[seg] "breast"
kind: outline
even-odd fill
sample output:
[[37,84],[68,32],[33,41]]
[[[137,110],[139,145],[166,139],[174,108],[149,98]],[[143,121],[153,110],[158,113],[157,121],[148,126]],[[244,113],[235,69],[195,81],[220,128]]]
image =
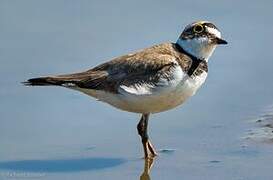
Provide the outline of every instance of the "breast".
[[195,74],[190,77],[179,67],[181,66],[177,66],[173,69],[172,76],[166,79],[162,78],[155,84],[143,84],[136,86],[120,86],[117,93],[113,93],[105,91],[89,89],[76,89],[96,98],[113,106],[119,109],[126,111],[138,113],[156,113],[168,110],[174,108],[179,105],[183,103],[190,97],[196,93],[196,92],[204,82],[207,76],[207,72],[203,71],[201,73]]
[[98,98],[99,99],[119,109],[126,111],[137,113],[156,113],[166,111],[176,107],[182,104],[190,97],[194,95],[204,82],[207,76],[206,71],[200,75],[192,78],[186,75],[175,87],[170,87],[163,90],[161,89],[155,89],[153,93],[147,94],[135,94],[124,92],[121,94],[113,94],[105,92],[100,92],[98,91],[95,93]]
[[188,99],[195,94],[205,81],[207,76],[207,73],[205,72],[200,75],[196,77],[190,78],[192,77],[187,76],[184,78],[174,91],[168,93],[162,97],[161,96],[161,101],[159,100],[157,101],[161,103],[160,104],[155,102],[154,101],[155,107],[152,112],[153,113],[155,113],[169,110],[174,108],[182,104]]

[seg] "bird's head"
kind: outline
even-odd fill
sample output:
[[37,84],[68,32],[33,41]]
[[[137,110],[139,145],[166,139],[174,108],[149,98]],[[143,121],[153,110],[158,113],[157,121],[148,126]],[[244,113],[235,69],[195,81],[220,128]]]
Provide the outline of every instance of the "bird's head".
[[217,27],[213,24],[209,22],[205,21],[200,21],[187,25],[180,36],[177,41],[177,44],[181,47],[188,53],[189,53],[197,58],[202,59],[208,60],[209,58],[212,54],[217,45],[224,44],[228,44],[226,43],[228,42],[221,38],[221,33]]

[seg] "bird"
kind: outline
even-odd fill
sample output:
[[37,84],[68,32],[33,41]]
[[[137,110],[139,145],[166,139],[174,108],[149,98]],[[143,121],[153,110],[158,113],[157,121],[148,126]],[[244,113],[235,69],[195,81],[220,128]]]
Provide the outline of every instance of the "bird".
[[115,58],[109,61],[96,66],[88,70],[76,73],[60,75],[46,76],[29,79],[23,83],[28,86],[59,86],[79,91],[98,100],[124,111],[136,113],[142,115],[137,125],[137,131],[141,138],[145,158],[154,157],[158,155],[148,135],[148,123],[150,115],[172,109],[184,103],[189,97],[193,96],[206,80],[208,72],[208,61],[217,46],[227,44],[227,41],[221,38],[221,32],[212,22],[206,21],[196,21],[187,25],[182,32],[176,42],[165,42]]

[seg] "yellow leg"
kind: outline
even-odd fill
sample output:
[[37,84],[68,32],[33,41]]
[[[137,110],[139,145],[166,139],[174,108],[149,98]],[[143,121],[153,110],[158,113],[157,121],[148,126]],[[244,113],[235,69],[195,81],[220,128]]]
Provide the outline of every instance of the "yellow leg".
[[142,116],[137,126],[138,133],[141,137],[144,151],[144,154],[145,158],[148,158],[150,153],[152,156],[156,156],[157,154],[154,147],[149,139],[148,134],[148,129],[147,131],[148,125],[149,114],[142,114]]

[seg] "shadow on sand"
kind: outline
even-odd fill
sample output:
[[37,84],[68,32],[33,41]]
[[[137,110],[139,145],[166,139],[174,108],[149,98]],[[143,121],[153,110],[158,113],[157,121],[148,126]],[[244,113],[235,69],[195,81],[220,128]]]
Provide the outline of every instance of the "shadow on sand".
[[125,160],[118,158],[87,158],[83,159],[79,158],[81,159],[68,159],[46,160],[31,160],[9,161],[4,161],[0,162],[0,169],[19,171],[36,172],[70,172],[85,171],[96,170],[113,167],[125,163]]

